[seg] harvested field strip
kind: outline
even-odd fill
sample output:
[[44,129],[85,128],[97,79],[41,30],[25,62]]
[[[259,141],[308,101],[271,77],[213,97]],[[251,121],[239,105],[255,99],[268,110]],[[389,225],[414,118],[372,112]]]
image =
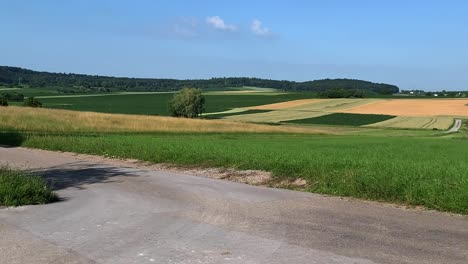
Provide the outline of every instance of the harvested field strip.
[[[212,114],[204,115],[204,117],[209,118],[222,118],[232,116],[238,116],[239,114],[239,112],[233,112],[229,113],[223,112],[225,113]],[[261,110],[257,109],[255,110],[248,110],[240,112],[243,115],[249,115],[253,114],[270,112],[272,110]]]
[[287,121],[288,123],[307,124],[316,124],[337,125],[361,126],[383,121],[394,118],[396,116],[382,115],[370,115],[354,114],[336,113],[332,113],[334,114],[325,115],[313,118],[302,119],[296,120]]
[[240,113],[244,112],[248,110],[248,108],[236,108],[225,111],[217,112],[204,113],[201,115],[205,116],[214,115],[223,114],[227,114]]
[[268,112],[253,114],[244,114],[243,112],[239,114],[230,116],[225,119],[247,122],[258,122],[275,123],[283,121],[316,117],[328,114],[324,112],[304,111],[277,110],[270,111],[266,110]]
[[289,107],[283,109],[291,110],[310,111],[338,112],[337,111],[354,107],[365,104],[367,104],[381,100],[379,99],[317,99],[315,101]]
[[468,103],[468,99],[389,99],[371,104],[358,106],[342,112],[350,113],[373,114],[383,114],[401,116],[421,116],[425,117],[430,116],[468,116],[468,107],[465,105]]
[[451,117],[416,117],[400,116],[393,119],[373,124],[367,125],[370,127],[379,127],[400,128],[417,129],[421,128],[428,129],[447,129],[451,127],[454,119]]
[[324,130],[308,128],[272,126],[233,122],[217,120],[186,119],[181,118],[150,116],[115,114],[107,114],[91,112],[83,112],[63,110],[40,109],[10,106],[12,107],[2,108],[0,112],[0,130],[7,131],[30,131],[53,132],[190,132],[194,133],[211,132],[240,132],[263,133],[267,132],[294,133],[329,133]]
[[284,102],[270,104],[251,107],[249,108],[251,109],[268,110],[285,109],[297,106],[314,102],[320,101],[320,99],[302,99],[300,100],[296,100]]

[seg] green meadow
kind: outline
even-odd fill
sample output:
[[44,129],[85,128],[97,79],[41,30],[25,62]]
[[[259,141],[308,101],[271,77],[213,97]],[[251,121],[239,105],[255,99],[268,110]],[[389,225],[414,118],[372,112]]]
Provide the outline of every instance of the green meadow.
[[249,169],[270,171],[277,179],[305,179],[308,184],[307,191],[325,194],[344,196],[418,206],[457,213],[468,214],[468,141],[461,137],[405,137],[313,135],[284,134],[226,133],[149,133],[145,134],[137,133],[116,134],[108,133],[23,133],[17,134],[3,134],[1,143],[16,142],[16,145],[58,151],[67,151],[121,158],[132,158],[157,163],[170,163],[182,166],[233,168],[243,170]]

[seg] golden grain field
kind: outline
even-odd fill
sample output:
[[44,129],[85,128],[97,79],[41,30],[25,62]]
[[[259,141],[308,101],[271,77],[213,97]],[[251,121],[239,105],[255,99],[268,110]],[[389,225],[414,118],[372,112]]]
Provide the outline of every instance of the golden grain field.
[[195,132],[243,132],[272,133],[276,132],[283,133],[322,133],[331,134],[328,131],[314,128],[302,127],[278,126],[271,126],[219,120],[211,120],[189,119],[155,116],[130,115],[118,114],[110,114],[90,112],[82,112],[65,110],[45,109],[31,108],[10,106],[0,108],[0,131],[10,130],[52,132]]
[[228,116],[224,119],[233,120],[246,122],[267,123],[275,123],[283,121],[310,118],[321,116],[327,114],[326,112],[305,111],[285,110],[274,110],[269,112],[249,114],[242,114],[241,112],[237,115]]
[[249,109],[256,110],[270,110],[285,109],[300,105],[312,103],[321,100],[319,99],[301,99],[299,100],[295,100],[277,103],[262,105],[251,107],[249,107]]
[[272,104],[262,105],[253,107],[249,107],[249,109],[268,110],[289,110],[312,111],[335,112],[343,109],[347,109],[376,102],[380,101],[382,99],[299,99],[301,100],[296,100],[278,103]]
[[468,99],[384,99],[371,103],[355,107],[342,111],[347,113],[368,114],[380,114],[400,116],[457,116],[464,117],[468,116]]
[[453,125],[454,119],[453,117],[435,117],[405,116],[399,116],[392,119],[377,123],[367,125],[367,127],[386,127],[397,128],[432,129],[440,129],[444,130],[449,128]]
[[275,110],[270,112],[263,113],[229,116],[228,119],[235,120],[240,120],[248,122],[276,122],[306,118],[315,117],[331,113],[379,114],[397,116],[396,118],[374,124],[368,125],[368,127],[414,128],[435,129],[448,129],[453,123],[454,118],[468,117],[468,99],[307,99],[305,100],[297,100],[274,104],[251,107],[249,109],[256,109]]

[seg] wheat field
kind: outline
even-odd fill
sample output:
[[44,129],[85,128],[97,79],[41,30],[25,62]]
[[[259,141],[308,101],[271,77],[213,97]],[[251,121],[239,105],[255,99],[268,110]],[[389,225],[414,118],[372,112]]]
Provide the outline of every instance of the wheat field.
[[449,128],[453,125],[454,119],[453,117],[416,117],[400,116],[392,119],[377,123],[367,125],[367,127],[383,127],[398,128],[431,129],[440,129],[444,130]]
[[268,112],[263,113],[245,114],[239,113],[238,115],[234,115],[225,117],[225,119],[229,120],[233,120],[246,122],[263,123],[261,122],[268,123],[277,123],[283,121],[287,121],[291,120],[309,118],[321,116],[328,114],[325,112],[303,111],[282,110],[276,110]]
[[20,107],[9,106],[0,108],[0,130],[55,132],[195,132],[238,132],[261,133],[311,133],[330,134],[329,131],[319,129],[304,127],[273,126],[217,120],[188,119],[168,117],[135,115],[114,114],[110,114],[91,112],[82,112],[66,110],[44,109]]
[[351,108],[343,111],[347,113],[366,114],[380,114],[400,116],[468,116],[468,99],[387,99],[385,100],[381,100],[371,103]]

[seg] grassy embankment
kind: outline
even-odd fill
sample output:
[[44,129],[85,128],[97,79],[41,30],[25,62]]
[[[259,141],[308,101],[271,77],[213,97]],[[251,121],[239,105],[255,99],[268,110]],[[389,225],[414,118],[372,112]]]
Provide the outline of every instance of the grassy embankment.
[[17,206],[35,204],[42,204],[52,202],[58,199],[57,197],[52,191],[46,181],[39,176],[30,174],[22,171],[14,170],[4,167],[0,167],[0,206]]
[[[275,177],[287,179],[302,178],[308,182],[308,191],[320,193],[423,206],[439,210],[468,214],[468,142],[465,138],[425,137],[343,136],[308,134],[303,130],[301,134],[293,128],[280,126],[273,127],[269,126],[247,127],[241,131],[239,127],[257,125],[205,120],[184,120],[168,118],[174,126],[167,125],[160,116],[153,119],[140,118],[141,125],[131,125],[133,129],[122,129],[123,124],[128,125],[134,118],[125,119],[117,114],[114,119],[109,115],[50,110],[42,109],[33,111],[43,116],[34,116],[22,109],[9,108],[10,112],[2,111],[0,115],[0,130],[16,131],[7,135],[17,134],[21,136],[16,145],[53,150],[68,151],[124,158],[134,158],[157,163],[164,162],[188,166],[213,167],[225,167],[241,169],[254,169],[271,171]],[[103,132],[116,131],[146,131],[151,124],[160,133],[140,134],[134,133],[120,134]],[[14,137],[8,138],[5,133],[0,139],[0,143],[7,143]],[[13,114],[20,122],[8,121]],[[214,129],[202,129],[201,123]],[[26,130],[39,132],[44,130],[49,133],[26,132]],[[74,133],[85,131],[94,133]],[[259,130],[263,133],[251,133]],[[72,121],[66,122],[69,117]]]

